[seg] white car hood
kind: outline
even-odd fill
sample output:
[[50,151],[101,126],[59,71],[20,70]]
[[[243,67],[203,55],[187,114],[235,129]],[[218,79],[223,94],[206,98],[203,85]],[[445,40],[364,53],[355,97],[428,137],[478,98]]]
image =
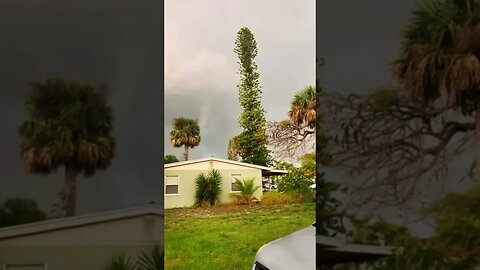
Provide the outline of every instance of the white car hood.
[[273,241],[261,247],[257,253],[255,260],[259,262],[270,270],[290,270],[294,269],[311,270],[315,270],[315,252],[316,242],[315,233],[316,229],[313,225],[284,237]]

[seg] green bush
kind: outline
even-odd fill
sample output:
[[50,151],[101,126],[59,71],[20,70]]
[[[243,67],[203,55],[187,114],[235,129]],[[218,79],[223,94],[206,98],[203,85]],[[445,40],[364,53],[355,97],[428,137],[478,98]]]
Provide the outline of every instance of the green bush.
[[17,225],[46,220],[47,216],[40,208],[35,200],[28,198],[9,198],[11,199],[6,199],[0,207],[0,227],[12,226]]
[[310,197],[314,196],[314,189],[309,187],[314,183],[311,178],[306,175],[303,170],[297,168],[293,168],[284,176],[279,177],[275,180],[278,188],[278,191],[282,192],[300,194],[304,196]]
[[107,260],[102,269],[105,270],[137,270],[137,266],[135,262],[131,260],[131,258],[123,254],[119,255],[116,255]]
[[102,269],[103,270],[164,270],[164,253],[162,247],[155,245],[148,250],[144,251],[138,256],[137,260],[133,260],[129,257],[124,254],[117,255],[113,256],[106,261]]
[[296,203],[300,203],[311,202],[312,198],[311,197],[307,198],[304,196],[300,194],[293,192],[286,193],[282,192],[279,192],[275,190],[269,190],[271,191],[264,192],[262,196],[261,204],[266,205],[290,204]]
[[262,186],[255,186],[255,178],[250,178],[244,180],[236,179],[235,183],[238,188],[239,188],[240,192],[239,194],[233,193],[235,194],[231,194],[231,196],[237,199],[237,203],[240,204],[250,204],[254,200],[258,200],[258,198],[254,197],[254,193]]
[[209,203],[212,207],[218,201],[222,190],[221,186],[222,182],[222,177],[219,171],[214,169],[207,174],[203,173],[197,176],[195,180],[196,188],[195,198],[197,206],[201,206],[205,203]]

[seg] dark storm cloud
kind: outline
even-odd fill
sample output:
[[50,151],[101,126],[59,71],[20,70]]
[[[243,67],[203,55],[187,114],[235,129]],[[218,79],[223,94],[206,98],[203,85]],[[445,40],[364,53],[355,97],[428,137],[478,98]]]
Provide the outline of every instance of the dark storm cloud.
[[323,1],[317,2],[318,33],[322,34],[317,38],[320,57],[325,57],[325,67],[321,72],[322,86],[330,91],[355,92],[366,91],[393,83],[389,72],[388,65],[399,54],[400,31],[407,22],[411,10],[414,6],[416,0],[392,1],[373,0],[363,1],[341,0],[339,1]]
[[2,173],[0,180],[0,199],[15,196],[28,196],[37,199],[45,209],[58,200],[57,192],[61,189],[62,172],[48,176],[33,176],[26,173],[19,158],[16,128],[25,117],[23,101],[25,86],[28,81],[52,75],[87,81],[94,84],[107,83],[110,91],[109,100],[115,111],[115,135],[118,141],[117,153],[112,166],[108,171],[100,173],[92,179],[79,179],[79,192],[78,205],[80,213],[97,211],[146,203],[153,200],[158,202],[162,201],[161,161],[163,140],[162,70],[163,21],[160,15],[163,3],[159,1],[23,1],[0,1],[0,76],[2,88],[0,94],[0,115],[3,126],[0,135],[0,169]]

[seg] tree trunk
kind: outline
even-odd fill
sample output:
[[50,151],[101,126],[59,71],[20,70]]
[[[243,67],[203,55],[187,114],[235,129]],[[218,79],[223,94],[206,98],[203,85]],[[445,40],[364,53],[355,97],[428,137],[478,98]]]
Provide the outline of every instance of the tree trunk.
[[183,157],[184,161],[187,161],[189,156],[189,147],[187,146],[185,146],[183,154]]
[[64,205],[65,216],[69,217],[74,216],[75,216],[76,204],[76,177],[78,173],[78,172],[74,167],[66,166],[65,167],[64,198],[63,207]]

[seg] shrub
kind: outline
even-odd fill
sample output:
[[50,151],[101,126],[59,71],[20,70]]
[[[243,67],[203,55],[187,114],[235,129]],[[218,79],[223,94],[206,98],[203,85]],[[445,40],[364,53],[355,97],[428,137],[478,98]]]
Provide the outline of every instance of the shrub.
[[222,191],[221,185],[222,183],[222,177],[219,171],[214,169],[207,174],[203,173],[197,176],[195,180],[196,187],[196,191],[195,195],[196,205],[200,206],[208,202],[212,207],[217,202],[219,198]]
[[295,200],[290,194],[278,192],[279,191],[270,190],[272,191],[264,192],[263,194],[261,203],[267,205],[288,204],[295,203]]
[[137,266],[135,262],[133,262],[130,258],[123,254],[119,255],[114,256],[107,260],[102,269],[105,270],[137,270]]
[[142,252],[139,257],[138,263],[139,265],[139,270],[163,270],[164,268],[164,257],[163,250],[158,245],[154,245],[150,250]]
[[239,194],[233,193],[235,194],[231,194],[231,196],[237,198],[237,203],[240,204],[250,204],[254,200],[258,200],[258,198],[254,197],[254,193],[262,186],[255,186],[255,178],[251,178],[243,180],[236,179],[235,183],[238,188],[239,188],[240,192]]
[[0,227],[12,226],[17,225],[40,221],[46,220],[47,216],[40,208],[35,200],[28,198],[11,198],[4,201],[0,208]]
[[154,245],[151,249],[144,251],[138,256],[137,260],[133,260],[129,257],[124,254],[117,255],[113,256],[106,261],[102,269],[105,270],[164,270],[164,253],[162,248],[158,245]]

